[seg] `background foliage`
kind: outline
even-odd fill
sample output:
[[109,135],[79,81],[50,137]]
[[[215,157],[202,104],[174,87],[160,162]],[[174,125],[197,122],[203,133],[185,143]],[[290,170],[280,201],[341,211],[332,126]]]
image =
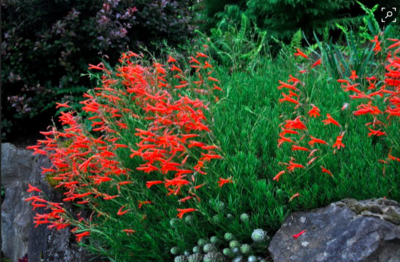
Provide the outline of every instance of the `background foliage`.
[[146,46],[152,52],[159,52],[161,40],[167,40],[168,44],[173,46],[186,41],[192,34],[194,29],[192,21],[193,15],[191,7],[194,1],[178,0],[166,1],[128,0],[123,1],[115,0],[76,1],[45,0],[2,0],[2,25],[3,41],[1,46],[2,62],[1,80],[2,84],[2,123],[4,135],[12,130],[12,123],[17,127],[24,123],[18,119],[24,120],[34,117],[54,106],[54,101],[58,100],[66,94],[81,95],[83,91],[76,86],[89,86],[90,82],[85,78],[80,78],[80,74],[86,72],[89,62],[98,64],[100,55],[114,65],[121,51],[132,49],[137,49],[141,46]]

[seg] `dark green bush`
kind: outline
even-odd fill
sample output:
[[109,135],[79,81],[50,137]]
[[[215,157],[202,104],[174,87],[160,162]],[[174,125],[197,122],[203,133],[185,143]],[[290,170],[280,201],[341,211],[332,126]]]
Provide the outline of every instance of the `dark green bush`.
[[[222,16],[216,17],[217,13],[223,13],[227,5],[235,5],[239,8],[246,9],[246,0],[222,0],[218,1],[212,0],[203,0],[197,6],[197,10],[201,13],[200,26],[200,30],[210,34],[210,29],[216,27],[218,23],[222,20]],[[240,16],[239,19],[237,22],[240,22]]]
[[[234,8],[226,8],[227,5],[235,6],[243,12],[262,29],[267,31],[269,35],[271,35],[281,40],[288,41],[300,28],[309,38],[313,38],[313,31],[322,34],[327,27],[330,29],[337,29],[334,23],[339,23],[346,26],[354,26],[360,24],[362,20],[363,11],[355,0],[322,1],[312,0],[284,0],[280,1],[272,0],[224,0],[220,1],[204,0],[201,5],[198,5],[198,10],[202,13],[201,26],[202,31],[209,34],[212,28],[216,28],[226,16],[235,19],[235,14],[231,12]],[[389,0],[383,1],[371,1],[363,0],[362,3],[371,8],[376,4],[388,7],[396,5]],[[235,21],[239,25],[241,18],[239,15]]]
[[[2,23],[3,41],[1,46],[2,64],[1,81],[2,87],[2,116],[6,123],[13,122],[15,126],[19,125],[17,119],[23,120],[34,117],[50,108],[54,108],[54,101],[59,101],[67,94],[81,95],[82,91],[76,91],[76,86],[89,86],[88,78],[80,78],[80,74],[86,72],[89,62],[96,63],[101,55],[111,64],[115,63],[121,51],[129,50],[138,50],[138,46],[145,46],[152,52],[159,51],[161,42],[166,39],[169,45],[173,46],[185,41],[191,36],[194,28],[192,24],[192,8],[193,0],[152,1],[142,0],[96,0],[92,1],[54,0],[3,0],[2,5]],[[5,128],[2,132],[2,138],[9,131]]]
[[279,1],[271,0],[267,1],[261,0],[249,0],[247,3],[249,16],[256,20],[258,25],[265,28],[268,28],[273,35],[280,38],[288,38],[301,28],[306,34],[310,34],[313,30],[321,34],[326,27],[335,27],[334,22],[353,24],[356,22],[355,18],[350,18],[350,8],[356,5],[356,1],[352,0],[326,1],[317,1],[319,0],[309,1],[287,0]]

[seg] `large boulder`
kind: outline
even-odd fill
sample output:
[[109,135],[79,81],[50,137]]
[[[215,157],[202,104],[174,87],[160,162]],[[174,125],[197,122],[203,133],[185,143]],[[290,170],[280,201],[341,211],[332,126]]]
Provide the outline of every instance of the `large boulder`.
[[29,183],[36,186],[40,180],[40,169],[39,165],[48,166],[50,162],[44,163],[46,159],[33,156],[32,152],[24,149],[19,149],[9,143],[5,143],[1,145],[1,182],[5,189],[5,193],[4,200],[1,207],[1,225],[2,251],[6,257],[9,257],[12,261],[16,261],[28,253],[28,248],[29,236],[33,220],[31,208],[29,204],[22,200],[29,197],[31,193],[26,192]]
[[[360,201],[352,199],[346,199],[339,202],[333,203],[325,208],[304,212],[296,212],[289,216],[271,241],[269,248],[273,260],[278,262],[283,261],[288,262],[292,261],[323,262],[327,261],[344,262],[400,262],[400,205],[395,201],[383,199],[376,199]],[[303,230],[307,231],[296,238],[292,237]]]
[[[45,212],[42,208],[38,208],[34,211],[29,203],[23,200],[36,193],[30,193],[26,192],[29,183],[34,186],[39,187],[49,199],[50,201],[60,203],[63,197],[62,193],[57,191],[50,187],[41,174],[41,167],[50,167],[51,163],[46,157],[34,155],[32,151],[24,149],[20,149],[9,143],[3,143],[1,146],[1,182],[5,189],[5,196],[1,208],[1,228],[2,250],[5,256],[16,262],[26,254],[28,255],[29,262],[40,262],[42,258],[44,261],[85,262],[90,260],[89,254],[76,244],[75,238],[70,233],[68,228],[59,231],[53,230],[49,230],[46,225],[39,225],[36,229],[33,223],[33,216],[37,213]],[[71,204],[64,206],[71,211]]]

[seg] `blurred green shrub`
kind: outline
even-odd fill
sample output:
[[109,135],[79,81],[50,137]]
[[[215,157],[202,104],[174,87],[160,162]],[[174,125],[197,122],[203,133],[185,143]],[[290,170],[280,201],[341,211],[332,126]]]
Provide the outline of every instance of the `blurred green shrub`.
[[[1,79],[2,112],[3,120],[13,122],[35,117],[48,109],[54,108],[54,101],[58,101],[68,93],[65,89],[89,85],[87,78],[80,78],[80,74],[87,70],[88,61],[95,62],[101,54],[112,64],[116,62],[121,51],[132,49],[137,50],[139,46],[146,46],[150,51],[157,52],[160,48],[160,43],[166,39],[169,45],[176,45],[186,40],[192,33],[194,29],[192,22],[192,7],[194,0],[151,1],[141,0],[105,0],[83,1],[61,0],[3,0],[2,5],[2,23],[3,41],[1,45],[2,64]],[[8,128],[2,130],[2,141],[9,132]]]
[[247,0],[248,9],[247,12],[250,17],[255,20],[260,27],[265,28],[274,36],[278,38],[291,38],[295,32],[301,28],[306,35],[310,35],[314,31],[321,34],[326,27],[334,28],[336,21],[348,25],[353,25],[360,22],[361,17],[350,17],[349,11],[356,3],[352,0],[325,1],[311,0],[285,0],[281,1],[271,0],[266,1],[262,0]]
[[[266,48],[267,42],[266,38],[267,32],[258,28],[256,24],[252,24],[248,17],[235,5],[230,5],[225,8],[225,12],[218,15],[222,17],[217,28],[213,28],[209,37],[199,31],[195,31],[201,36],[203,43],[209,45],[212,56],[216,58],[220,64],[229,67],[231,71],[244,70],[253,70],[256,65],[259,64],[260,60],[256,58],[260,55],[266,53]],[[238,24],[234,22],[238,19],[240,19],[240,23]]]
[[[239,8],[244,11],[246,8],[246,0],[222,0],[218,1],[212,0],[204,0],[199,2],[201,3],[196,5],[196,9],[199,13],[199,18],[200,30],[206,33],[210,33],[211,29],[217,26],[217,24],[221,21],[222,17],[221,16],[217,17],[216,15],[224,12],[226,6],[231,5],[237,6]],[[240,16],[238,21],[237,19],[236,22],[240,22]]]
[[[312,39],[314,31],[319,35],[330,33],[334,30],[338,33],[332,37],[336,40],[340,32],[335,24],[338,23],[348,27],[362,25],[363,11],[353,0],[326,1],[306,0],[284,0],[280,1],[272,0],[231,0],[213,1],[205,0],[196,5],[197,10],[200,14],[198,18],[200,30],[205,34],[213,36],[223,35],[225,31],[229,31],[233,27],[228,25],[240,26],[242,22],[242,17],[243,13],[250,21],[250,24],[255,24],[263,31],[267,32],[266,39],[270,45],[269,52],[274,55],[278,53],[282,44],[290,44],[295,34],[300,30],[307,38]],[[305,43],[301,41],[300,45]]]

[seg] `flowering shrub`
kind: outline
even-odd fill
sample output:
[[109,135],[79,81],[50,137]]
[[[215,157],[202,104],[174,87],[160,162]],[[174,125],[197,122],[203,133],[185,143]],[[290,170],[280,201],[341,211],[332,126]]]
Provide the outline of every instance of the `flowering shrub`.
[[[174,212],[174,217],[183,218],[189,212],[199,211],[195,206],[200,200],[197,194],[205,184],[202,177],[209,172],[207,166],[211,160],[223,158],[219,153],[219,147],[213,143],[211,124],[208,120],[212,103],[219,100],[215,93],[223,90],[216,84],[220,81],[213,77],[213,66],[207,62],[207,55],[200,53],[190,59],[190,66],[194,71],[191,76],[188,70],[183,71],[174,57],[168,57],[168,67],[156,62],[151,66],[139,62],[140,56],[131,52],[123,53],[115,72],[101,63],[97,65],[90,65],[89,69],[101,70],[100,86],[84,94],[83,111],[89,114],[92,128],[90,132],[83,124],[79,112],[61,112],[60,120],[64,128],[60,131],[53,127],[50,131],[40,132],[46,136],[46,140],[39,140],[37,145],[28,147],[35,153],[48,156],[54,165],[50,168],[43,168],[43,174],[52,173],[52,179],[58,181],[56,188],[62,188],[65,196],[64,202],[72,202],[85,209],[93,211],[87,219],[79,214],[77,218],[72,217],[63,206],[63,203],[52,203],[40,195],[30,197],[25,201],[32,201],[33,210],[44,206],[48,212],[34,216],[36,225],[49,224],[49,228],[63,229],[69,226],[76,226],[70,231],[75,233],[78,243],[86,236],[95,235],[103,237],[108,240],[108,246],[115,244],[121,246],[120,241],[128,241],[134,247],[127,256],[153,258],[162,258],[165,254],[164,250],[154,253],[137,255],[136,252],[151,245],[156,249],[157,234],[149,235],[147,228],[151,226],[151,230],[168,237],[171,233],[162,231],[162,225],[157,225],[161,220],[169,217]],[[110,228],[111,232],[100,232],[92,216],[103,217],[103,222],[112,221],[115,225]],[[100,253],[120,259],[121,253],[116,249],[104,251],[104,245],[96,247]],[[233,181],[229,178],[221,178],[214,181],[217,188]],[[29,185],[28,192],[41,192],[39,188]],[[68,103],[57,103],[57,108],[69,108]],[[173,201],[162,198],[164,194],[173,197]],[[143,241],[146,237],[150,242]]]
[[[390,56],[382,55],[386,40],[377,36],[373,50],[384,57],[383,65],[376,75],[362,75],[356,72],[332,83],[324,59],[311,62],[306,54],[298,50],[293,58],[272,60],[260,71],[260,75],[236,72],[229,75],[227,68],[214,68],[202,52],[190,58],[189,66],[183,67],[172,57],[168,58],[169,67],[156,62],[150,65],[133,53],[124,53],[114,72],[107,64],[90,65],[90,69],[99,70],[103,76],[91,76],[98,79],[98,85],[84,96],[83,111],[88,114],[91,129],[84,125],[81,113],[65,112],[60,117],[65,130],[54,129],[42,133],[48,137],[30,148],[39,154],[46,154],[52,160],[54,167],[42,170],[60,183],[56,186],[64,189],[65,201],[70,201],[89,213],[88,217],[79,214],[73,218],[61,203],[51,203],[39,195],[29,198],[34,208],[47,208],[48,213],[35,215],[36,223],[59,229],[72,226],[78,241],[93,251],[116,261],[142,260],[169,261],[175,256],[177,261],[202,258],[217,259],[242,255],[253,258],[261,254],[267,242],[256,248],[252,233],[256,229],[273,233],[281,224],[286,215],[293,210],[317,208],[343,198],[357,198],[386,197],[398,200],[400,196],[398,171],[399,167],[400,149],[398,144],[399,76],[398,39],[387,46]],[[304,62],[297,74],[293,74],[293,59],[301,56]],[[292,234],[294,240],[312,229],[306,228]],[[219,98],[220,84],[215,75],[224,82],[223,96]],[[58,108],[69,107],[68,103],[58,103]],[[282,81],[282,74],[289,75],[288,81]],[[29,191],[41,191],[31,185]],[[278,88],[270,88],[279,82]]]
[[[352,101],[344,103],[340,110],[329,112],[321,110],[313,101],[316,92],[311,92],[306,83],[290,75],[290,79],[286,82],[280,81],[279,90],[283,89],[288,91],[288,93],[281,92],[283,97],[279,102],[294,105],[294,110],[282,116],[285,121],[280,125],[281,129],[278,141],[278,148],[284,145],[290,146],[292,154],[288,163],[279,163],[287,168],[277,173],[273,179],[278,182],[283,177],[288,176],[302,169],[306,172],[314,168],[319,168],[321,172],[327,174],[334,180],[337,175],[342,176],[346,173],[338,168],[338,164],[328,161],[335,157],[331,154],[345,154],[341,151],[353,151],[345,144],[346,137],[353,135],[348,131],[350,123],[347,121],[353,121],[357,124],[360,117],[371,122],[363,123],[368,131],[367,137],[371,138],[373,147],[387,148],[387,154],[386,158],[377,160],[383,164],[382,171],[383,178],[387,166],[395,167],[400,161],[400,152],[399,135],[400,127],[398,119],[400,115],[400,72],[399,61],[400,41],[396,39],[387,39],[396,42],[386,48],[387,54],[384,65],[386,71],[385,75],[363,76],[358,76],[355,70],[345,79],[338,79],[337,82],[341,84],[342,92],[353,93],[347,97]],[[307,74],[313,74],[316,67],[321,65],[321,58],[310,66],[309,70],[300,70],[301,78],[305,79]],[[373,40],[374,46],[373,50],[377,54],[383,51],[378,36]],[[323,130],[322,123],[329,128],[323,137],[313,135],[318,130]],[[294,55],[309,59],[299,48]],[[290,197],[289,202],[302,195],[296,192]],[[357,109],[352,112],[352,116],[346,113],[352,108]],[[326,115],[326,120],[319,120]],[[334,167],[337,172],[331,172]],[[335,95],[341,95],[338,91]]]

